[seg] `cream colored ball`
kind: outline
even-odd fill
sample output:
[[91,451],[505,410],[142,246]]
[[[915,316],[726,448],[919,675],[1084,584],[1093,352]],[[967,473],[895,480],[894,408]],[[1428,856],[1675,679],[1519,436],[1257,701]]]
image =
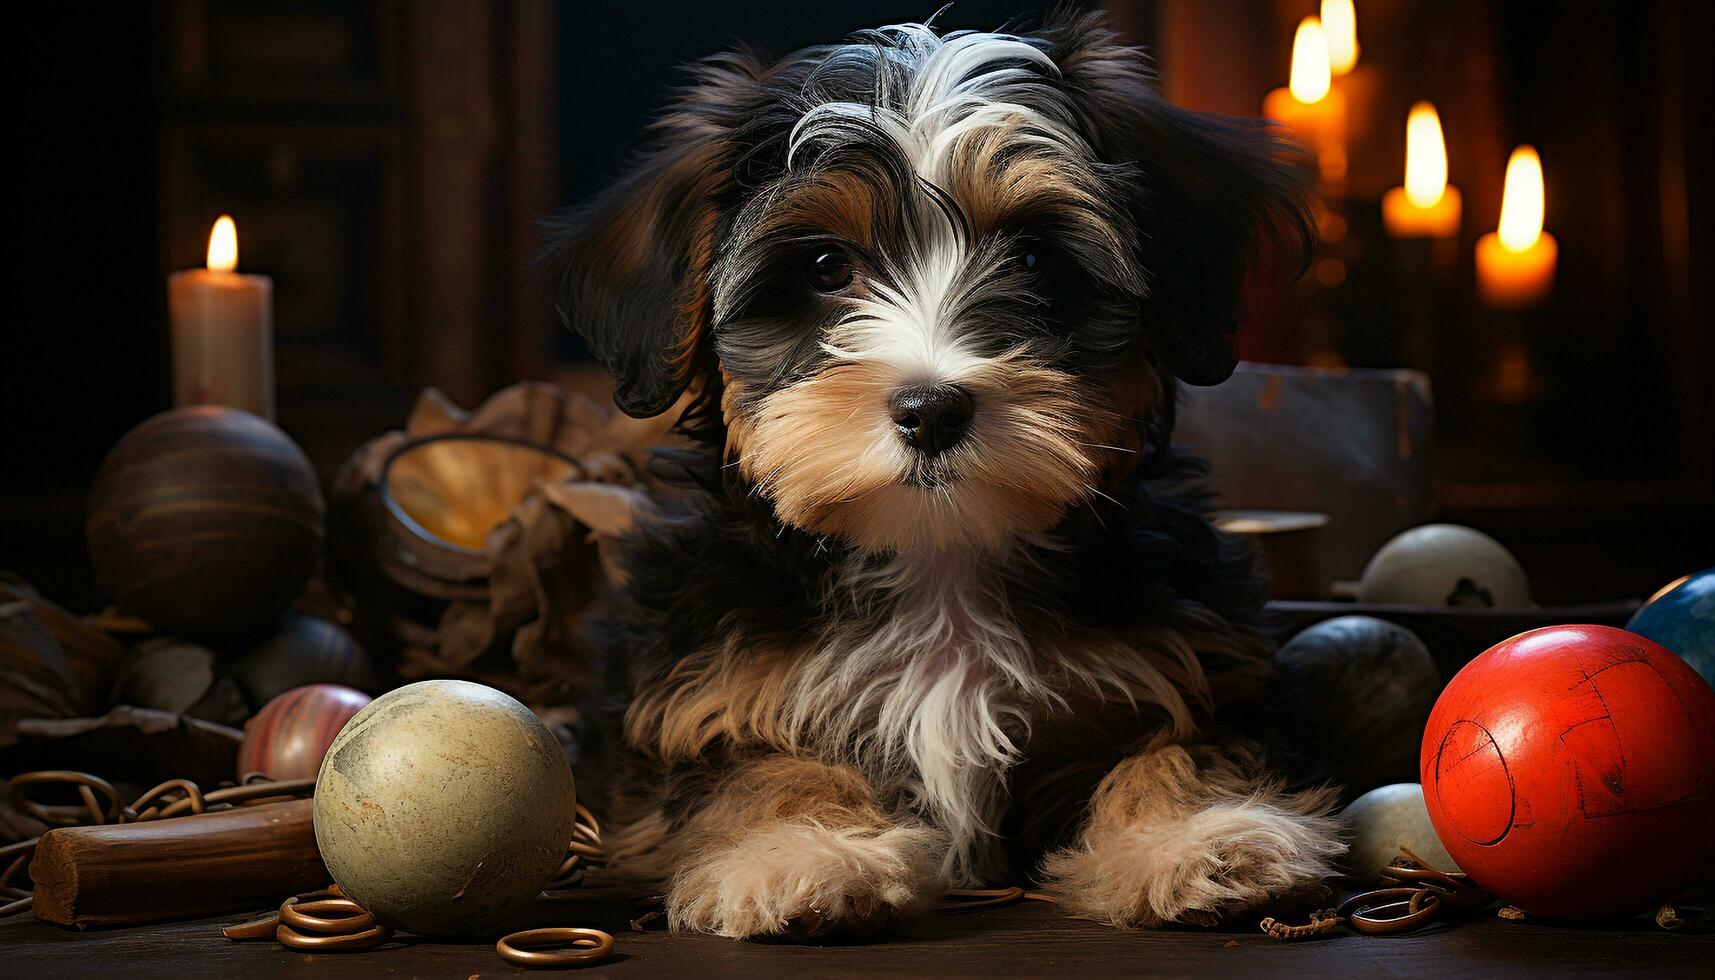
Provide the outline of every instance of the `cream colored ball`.
[[1363,572],[1359,586],[1359,601],[1367,603],[1512,608],[1532,605],[1531,592],[1525,572],[1515,556],[1494,538],[1468,527],[1450,524],[1428,524],[1403,532],[1386,543],[1372,557]]
[[435,680],[410,684],[377,698],[349,721],[328,750],[317,779],[313,821],[318,845],[329,872],[347,896],[392,927],[423,936],[477,935],[496,929],[523,909],[556,874],[572,835],[575,816],[574,781],[560,745],[541,720],[520,702],[489,686],[463,681]]
[[1363,886],[1374,885],[1384,869],[1400,855],[1402,846],[1409,849],[1433,868],[1447,872],[1460,870],[1441,843],[1430,821],[1421,785],[1417,783],[1396,783],[1374,789],[1348,805],[1340,815],[1350,835],[1351,846],[1345,862],[1349,878]]

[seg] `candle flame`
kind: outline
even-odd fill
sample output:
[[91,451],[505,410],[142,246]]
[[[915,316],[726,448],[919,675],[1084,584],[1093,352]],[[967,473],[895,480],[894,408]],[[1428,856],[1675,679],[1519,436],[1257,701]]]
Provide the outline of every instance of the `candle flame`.
[[1320,10],[1332,75],[1340,76],[1346,75],[1355,67],[1360,50],[1356,32],[1355,13],[1353,0],[1322,0]]
[[238,260],[238,247],[235,224],[230,215],[222,215],[216,221],[211,231],[207,253],[207,268],[212,271],[231,272],[237,268]]
[[1506,171],[1498,232],[1499,241],[1507,251],[1521,252],[1530,248],[1538,241],[1544,226],[1545,200],[1544,182],[1540,159],[1535,148],[1522,144],[1512,152]]
[[1309,104],[1318,102],[1328,94],[1331,86],[1331,72],[1328,47],[1321,22],[1315,17],[1306,17],[1299,23],[1294,40],[1289,85],[1290,93],[1301,103]]
[[1406,137],[1405,194],[1408,201],[1417,208],[1430,208],[1437,204],[1444,195],[1447,184],[1448,167],[1443,133],[1438,114],[1433,104],[1427,101],[1419,101],[1413,105],[1408,116]]

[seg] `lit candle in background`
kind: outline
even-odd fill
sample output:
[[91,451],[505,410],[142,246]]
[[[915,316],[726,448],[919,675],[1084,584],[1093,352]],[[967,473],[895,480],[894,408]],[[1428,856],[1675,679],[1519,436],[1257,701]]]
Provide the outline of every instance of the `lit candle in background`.
[[1527,145],[1516,148],[1508,161],[1498,231],[1483,235],[1477,244],[1476,254],[1479,295],[1488,305],[1500,308],[1521,308],[1541,302],[1552,288],[1557,260],[1557,242],[1544,230],[1545,190],[1540,158],[1533,147]]
[[1353,0],[1322,0],[1320,8],[1322,26],[1328,52],[1331,74],[1337,77],[1348,75],[1356,65],[1360,51],[1356,29],[1356,20]]
[[1316,17],[1307,17],[1299,25],[1295,35],[1289,86],[1269,93],[1263,105],[1263,115],[1283,124],[1316,155],[1322,180],[1331,183],[1341,182],[1347,174],[1346,137],[1347,104],[1344,94],[1333,87],[1328,46],[1321,23]]
[[1461,194],[1447,182],[1447,157],[1442,128],[1435,107],[1427,101],[1418,101],[1411,109],[1407,120],[1405,177],[1403,186],[1388,190],[1382,201],[1384,222],[1389,234],[1398,238],[1451,238],[1457,234],[1462,210]]
[[175,405],[216,404],[241,409],[271,419],[274,415],[271,279],[266,276],[236,273],[238,252],[235,226],[230,216],[222,215],[210,233],[206,269],[186,270],[169,276],[169,289],[174,395]]

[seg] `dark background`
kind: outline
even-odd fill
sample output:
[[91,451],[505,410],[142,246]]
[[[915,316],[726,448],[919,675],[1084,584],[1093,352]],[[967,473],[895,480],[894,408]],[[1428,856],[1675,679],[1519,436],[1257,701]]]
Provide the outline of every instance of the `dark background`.
[[[200,264],[209,224],[222,211],[237,216],[243,266],[275,277],[281,420],[327,477],[357,444],[401,422],[418,390],[434,384],[465,405],[522,376],[599,387],[576,342],[555,328],[529,271],[541,215],[592,194],[618,173],[680,65],[740,39],[772,53],[932,12],[933,3],[583,2],[169,0],[152,3],[67,3],[9,12],[10,181],[6,238],[9,306],[0,353],[0,566],[16,569],[73,609],[96,604],[81,544],[82,495],[103,453],[127,428],[169,406],[164,288],[167,272]],[[1352,239],[1321,256],[1341,262],[1341,286],[1301,285],[1267,302],[1243,341],[1249,356],[1282,362],[1425,367],[1434,379],[1441,432],[1442,516],[1488,529],[1518,550],[1546,602],[1638,596],[1680,573],[1715,563],[1715,366],[1709,334],[1708,149],[1705,53],[1715,39],[1707,4],[1358,0],[1369,127],[1355,127],[1347,203]],[[1312,0],[1113,0],[1114,25],[1156,51],[1168,97],[1202,109],[1254,115],[1264,92],[1285,82],[1292,29]],[[1404,108],[1422,96],[1436,100],[1448,135],[1451,177],[1466,195],[1457,271],[1426,306],[1405,307],[1392,248],[1377,230],[1376,201],[1400,178]],[[1506,152],[1522,141],[1539,146],[1548,177],[1548,228],[1560,238],[1560,276],[1551,303],[1529,315],[1497,318],[1471,303],[1471,244],[1495,224]],[[1506,339],[1529,351],[1534,395],[1521,403],[1489,400],[1483,382]],[[1035,7],[1024,0],[960,0],[941,22],[992,28]],[[1430,361],[1414,363],[1399,324],[1428,316],[1438,344]]]

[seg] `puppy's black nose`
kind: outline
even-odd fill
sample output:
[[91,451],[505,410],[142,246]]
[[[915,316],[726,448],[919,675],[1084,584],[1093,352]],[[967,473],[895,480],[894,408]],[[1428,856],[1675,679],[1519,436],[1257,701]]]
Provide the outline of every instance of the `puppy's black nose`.
[[947,451],[960,441],[966,433],[975,410],[974,400],[967,390],[957,385],[941,384],[912,386],[898,390],[889,401],[892,417],[903,439],[910,445],[931,457]]

